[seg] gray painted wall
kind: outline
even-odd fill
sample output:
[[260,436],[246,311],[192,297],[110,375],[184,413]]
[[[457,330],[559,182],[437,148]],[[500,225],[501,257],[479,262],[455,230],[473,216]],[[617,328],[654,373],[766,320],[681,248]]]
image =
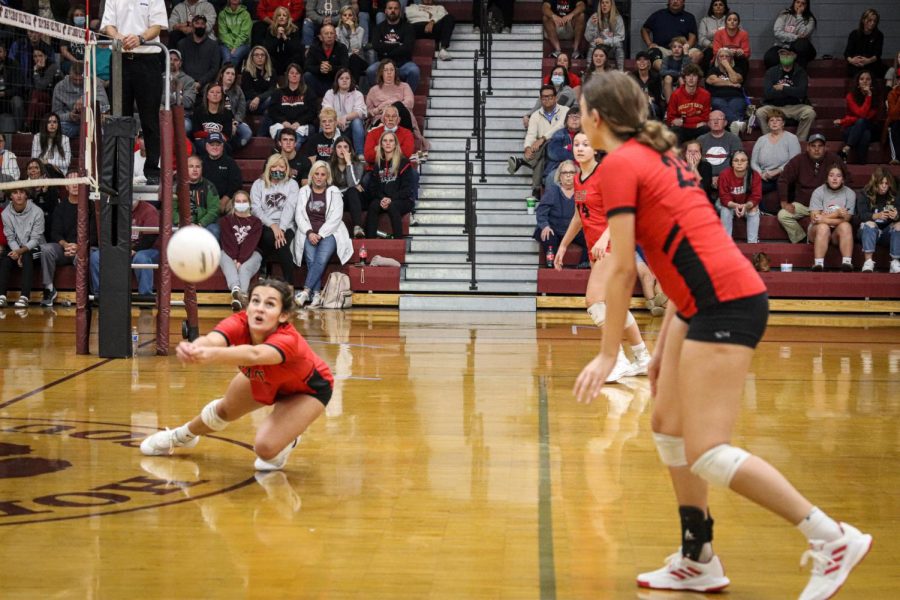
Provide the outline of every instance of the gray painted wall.
[[[812,10],[817,19],[817,28],[812,40],[820,58],[824,53],[842,57],[848,34],[853,29],[857,27],[862,12],[868,8],[875,8],[881,16],[879,28],[885,35],[884,58],[894,57],[900,48],[900,4],[895,0],[811,0]],[[741,14],[742,26],[750,34],[752,57],[761,59],[766,50],[774,43],[773,26],[776,16],[790,4],[790,0],[728,0],[729,8]],[[650,14],[666,5],[665,0],[632,0],[631,17],[631,56],[644,47],[639,28]],[[709,0],[686,0],[686,10],[693,13],[698,23],[708,10]]]

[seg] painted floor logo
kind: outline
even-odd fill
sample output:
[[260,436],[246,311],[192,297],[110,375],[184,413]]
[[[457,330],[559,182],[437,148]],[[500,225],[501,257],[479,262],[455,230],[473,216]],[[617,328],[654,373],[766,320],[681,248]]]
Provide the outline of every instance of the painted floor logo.
[[[94,517],[172,505],[226,493],[253,483],[255,478],[220,470],[214,473],[201,474],[198,464],[186,457],[143,457],[138,450],[140,441],[153,429],[113,423],[59,420],[0,418],[0,526]],[[252,451],[251,447],[245,443],[218,437],[206,437],[205,442],[225,444]]]

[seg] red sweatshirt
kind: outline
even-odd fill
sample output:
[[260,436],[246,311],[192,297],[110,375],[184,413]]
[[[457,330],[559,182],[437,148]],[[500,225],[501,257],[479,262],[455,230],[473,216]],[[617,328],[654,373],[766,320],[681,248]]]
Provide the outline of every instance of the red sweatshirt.
[[281,6],[284,6],[289,9],[291,20],[296,23],[304,16],[305,10],[305,4],[304,0],[259,0],[257,7],[257,18],[261,21],[265,19],[272,19],[275,9]]
[[698,87],[693,95],[689,94],[683,85],[674,90],[669,100],[666,117],[666,121],[670,126],[674,119],[684,116],[683,128],[692,129],[706,124],[711,110],[711,95],[707,90]]
[[759,174],[752,170],[750,189],[749,194],[745,189],[745,177],[738,178],[735,174],[731,167],[726,167],[720,174],[718,180],[719,199],[722,206],[727,207],[729,202],[744,204],[748,202],[752,202],[754,206],[758,206],[761,199],[761,178]]
[[877,107],[872,107],[872,95],[866,96],[864,101],[861,105],[857,103],[853,91],[846,95],[847,113],[840,122],[841,127],[848,127],[854,124],[858,119],[863,118],[869,120],[874,120],[877,115]]
[[[364,155],[366,163],[370,166],[374,165],[375,161],[375,151],[381,136],[384,131],[384,126],[383,124],[370,130],[367,134],[364,146]],[[396,133],[403,156],[409,159],[415,151],[415,142],[412,131],[399,125]]]
[[713,44],[713,55],[717,54],[720,49],[724,47],[732,50],[741,49],[745,58],[750,59],[750,46],[748,33],[744,29],[739,29],[733,37],[728,34],[727,29],[723,28],[714,33]]

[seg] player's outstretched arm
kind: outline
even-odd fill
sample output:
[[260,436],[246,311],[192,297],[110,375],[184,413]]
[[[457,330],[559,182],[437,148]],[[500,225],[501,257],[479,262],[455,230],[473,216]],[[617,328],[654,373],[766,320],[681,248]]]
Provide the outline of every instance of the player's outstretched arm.
[[178,356],[185,364],[215,364],[233,366],[258,365],[269,365],[280,364],[285,359],[280,351],[268,344],[262,344],[252,345],[248,344],[226,347],[222,344],[201,344],[181,342],[177,350]]

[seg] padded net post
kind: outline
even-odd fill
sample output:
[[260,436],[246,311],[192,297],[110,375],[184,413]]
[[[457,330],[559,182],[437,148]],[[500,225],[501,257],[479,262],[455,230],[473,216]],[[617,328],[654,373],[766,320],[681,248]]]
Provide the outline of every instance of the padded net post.
[[[171,272],[167,256],[168,243],[172,233],[173,212],[172,205],[173,174],[171,168],[173,157],[173,113],[169,110],[161,110],[159,119],[161,136],[160,163],[162,165],[160,181],[160,201],[161,205],[160,226],[159,296],[156,329],[156,354],[160,356],[168,355],[171,308]],[[179,118],[183,124],[184,114],[182,110]]]
[[[173,118],[174,136],[178,143],[174,144],[175,156],[177,161],[179,210],[179,224],[184,225],[192,223],[192,217],[190,207],[190,193],[187,172],[187,153],[184,142],[186,136],[183,105],[175,105],[172,112]],[[188,337],[192,339],[199,333],[199,322],[197,306],[196,287],[193,283],[186,283],[184,290],[184,300],[187,319]]]
[[106,121],[102,151],[101,187],[116,191],[116,196],[102,194],[100,220],[100,289],[99,356],[107,358],[130,357],[132,353],[130,336],[131,322],[131,235],[133,164],[133,150],[136,131],[136,120],[131,117],[111,117]]

